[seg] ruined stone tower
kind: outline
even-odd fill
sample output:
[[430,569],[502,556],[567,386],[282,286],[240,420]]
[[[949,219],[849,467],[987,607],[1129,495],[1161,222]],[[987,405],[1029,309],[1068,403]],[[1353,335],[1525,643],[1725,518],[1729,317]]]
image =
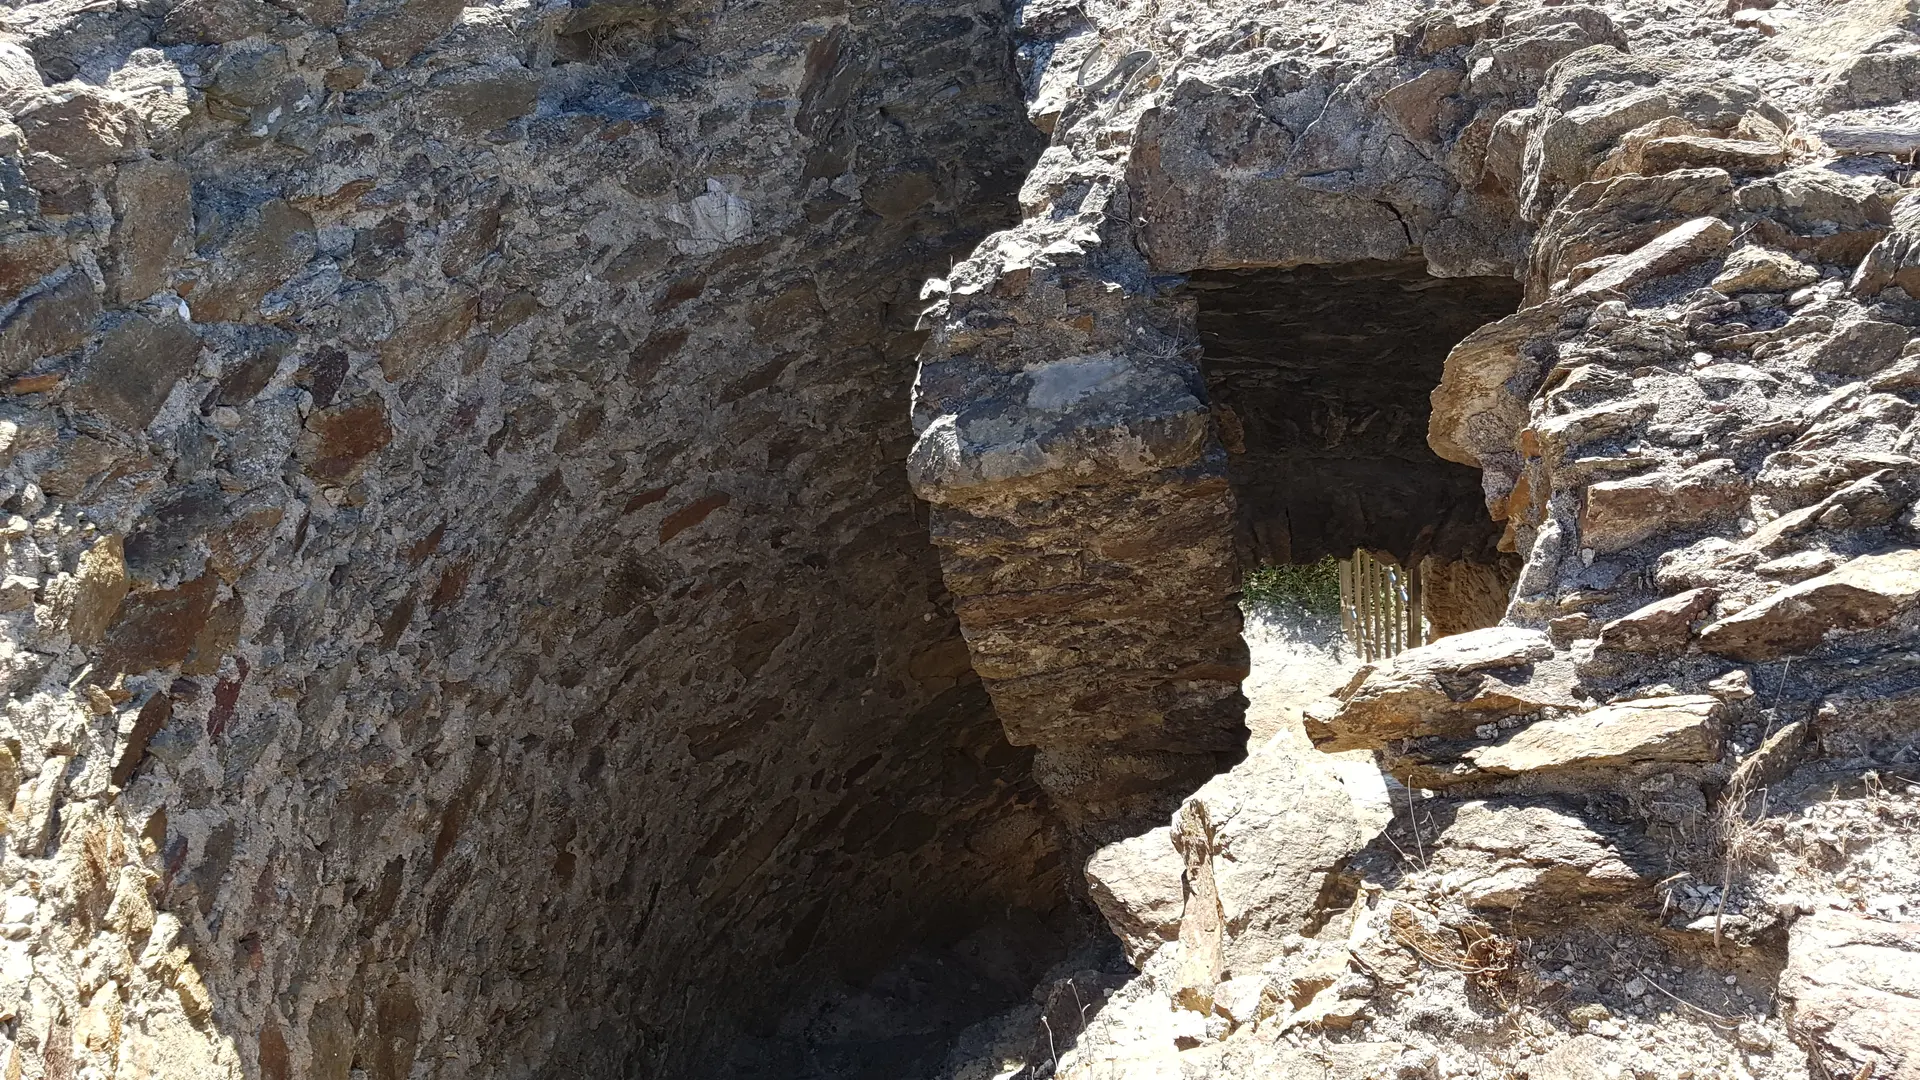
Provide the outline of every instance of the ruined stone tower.
[[[0,12],[0,494],[4,507],[0,1058],[8,1078],[908,1076],[1913,1076],[1920,1067],[1920,668],[1920,383],[1919,18],[1898,0],[1717,4],[752,2],[341,0],[45,0]],[[1359,550],[1428,569],[1434,643],[1376,664],[1249,746],[1242,574]],[[1846,841],[1801,841],[1787,821],[1847,821]],[[1104,959],[1098,909],[1140,976]]]

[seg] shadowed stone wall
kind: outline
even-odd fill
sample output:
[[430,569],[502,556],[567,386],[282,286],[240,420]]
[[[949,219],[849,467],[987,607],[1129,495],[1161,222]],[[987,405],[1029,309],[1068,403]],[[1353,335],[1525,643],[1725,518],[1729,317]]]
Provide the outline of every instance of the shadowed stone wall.
[[900,475],[919,283],[1013,214],[1012,196],[1034,153],[998,4],[497,6],[208,0],[108,9],[53,0],[0,16],[0,487],[6,501],[4,789],[14,808],[6,844],[5,1069],[30,1080],[86,1075],[317,1077],[683,1075],[744,1018],[766,1028],[796,981],[873,972],[910,940],[941,940],[1014,909],[1053,909],[1064,881],[1028,752],[1008,745],[969,662],[916,505]]
[[1191,276],[1204,373],[1252,559],[1265,563],[1307,563],[1366,547],[1410,563],[1430,555],[1445,561],[1495,561],[1500,530],[1485,513],[1477,470],[1439,459],[1425,443],[1431,392],[1438,386],[1446,353],[1460,338],[1517,307],[1521,289],[1508,278],[1431,278],[1420,259],[1279,271],[1200,272]]

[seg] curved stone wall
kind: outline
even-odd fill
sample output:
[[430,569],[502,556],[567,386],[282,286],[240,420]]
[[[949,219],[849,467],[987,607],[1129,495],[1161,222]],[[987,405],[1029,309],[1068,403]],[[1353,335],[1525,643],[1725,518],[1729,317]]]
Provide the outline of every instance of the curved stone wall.
[[795,985],[875,971],[909,942],[946,940],[1011,910],[1054,911],[1065,892],[1049,815],[1024,751],[1008,745],[969,661],[901,469],[919,283],[1011,216],[1013,194],[1037,147],[1020,108],[1004,13],[995,4],[844,6],[203,2],[103,8],[52,0],[0,15],[0,459],[6,510],[5,710],[5,1071],[34,1080],[87,1076],[675,1076],[710,1063],[740,1022],[768,1032]]

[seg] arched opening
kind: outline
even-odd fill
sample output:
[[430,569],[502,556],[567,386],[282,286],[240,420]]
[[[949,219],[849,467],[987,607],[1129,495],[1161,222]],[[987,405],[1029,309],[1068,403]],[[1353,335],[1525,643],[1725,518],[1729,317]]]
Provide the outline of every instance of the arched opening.
[[[1517,309],[1521,286],[1501,277],[1435,278],[1418,258],[1284,269],[1197,271],[1190,278],[1206,384],[1228,458],[1250,597],[1294,600],[1290,624],[1279,629],[1295,696],[1314,696],[1334,688],[1354,661],[1496,622],[1504,610],[1519,559],[1500,549],[1502,530],[1486,513],[1479,471],[1438,457],[1426,444],[1431,398],[1450,348],[1477,328]],[[1361,625],[1353,626],[1356,600],[1362,609]]]

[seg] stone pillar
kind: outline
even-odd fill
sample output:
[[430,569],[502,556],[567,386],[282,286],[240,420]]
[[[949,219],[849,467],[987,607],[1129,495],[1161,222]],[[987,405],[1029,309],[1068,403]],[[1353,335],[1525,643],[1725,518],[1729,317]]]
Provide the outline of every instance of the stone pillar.
[[[1063,251],[1040,259],[1029,245],[990,243],[956,271],[936,309],[944,318],[923,352],[914,408],[919,437],[908,468],[917,493],[934,504],[931,528],[973,659],[1014,744],[1037,747],[1036,776],[1082,839],[1105,840],[1163,822],[1182,797],[1245,752],[1244,700],[1238,686],[1248,667],[1238,611],[1233,498],[1193,357],[1191,316],[1163,295],[1112,280]],[[1050,303],[1065,306],[1068,316],[1014,328]]]

